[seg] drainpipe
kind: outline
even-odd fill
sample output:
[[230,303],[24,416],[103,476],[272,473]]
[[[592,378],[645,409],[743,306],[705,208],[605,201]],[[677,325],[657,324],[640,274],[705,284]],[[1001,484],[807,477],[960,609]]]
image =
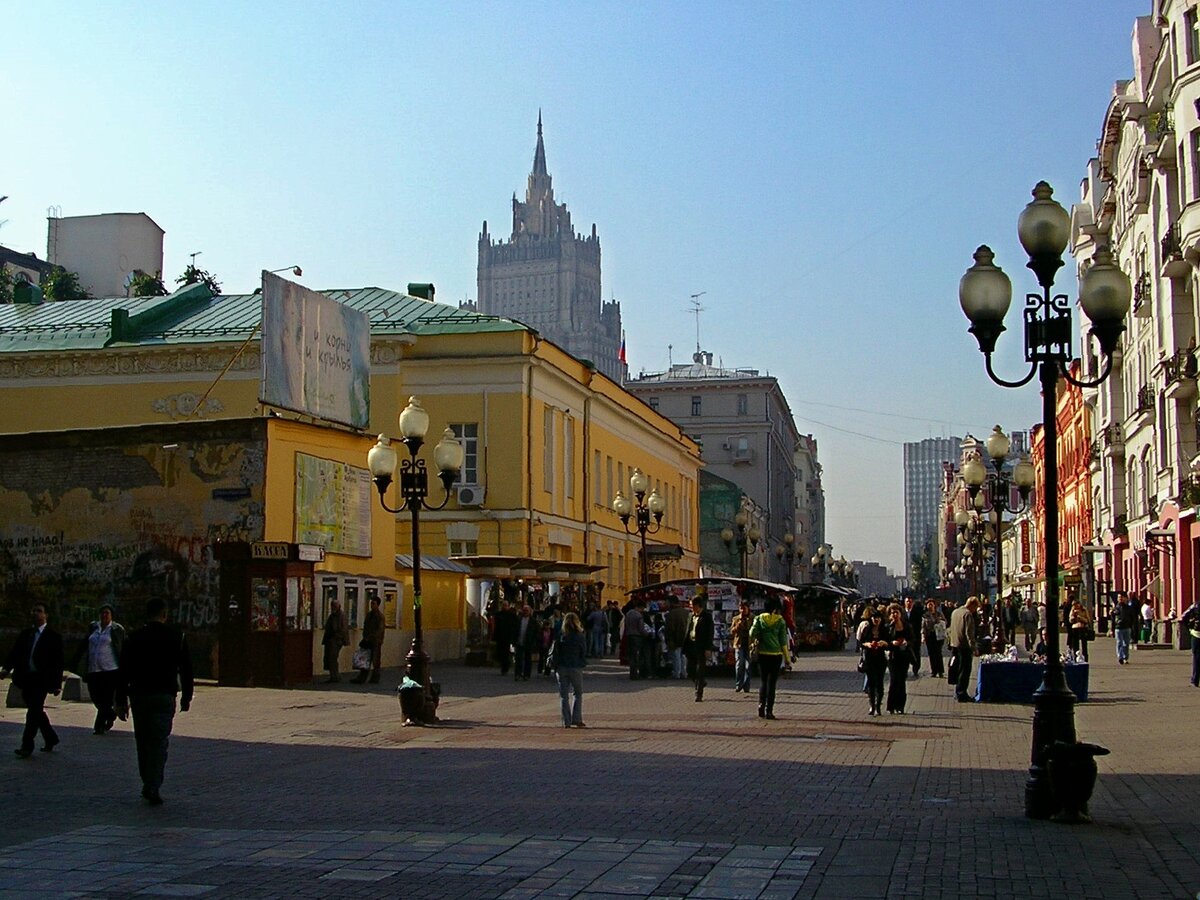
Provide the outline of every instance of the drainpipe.
[[592,398],[592,383],[596,373],[596,368],[589,366],[586,384],[587,392],[585,396],[583,407],[583,450],[582,505],[583,509],[584,543],[583,562],[589,565],[592,533],[591,502],[592,492],[590,480],[591,476],[591,433],[590,422]]

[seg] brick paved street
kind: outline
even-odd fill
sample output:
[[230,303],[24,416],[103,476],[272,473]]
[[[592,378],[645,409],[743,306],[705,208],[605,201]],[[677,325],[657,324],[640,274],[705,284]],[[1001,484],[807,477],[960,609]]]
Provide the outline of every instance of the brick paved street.
[[287,691],[200,687],[193,711],[177,717],[161,809],[141,801],[129,726],[92,736],[90,705],[58,701],[49,712],[64,741],[54,753],[15,760],[21,710],[0,712],[0,897],[90,896],[325,897],[683,897],[728,898],[954,897],[1193,898],[1200,892],[1200,843],[1196,831],[1198,691],[1186,683],[1190,656],[1172,651],[1135,651],[1131,666],[1117,667],[1109,640],[1094,645],[1090,701],[1076,707],[1079,735],[1114,751],[1101,759],[1091,826],[1066,826],[1023,818],[1031,706],[954,703],[946,683],[926,677],[910,682],[910,715],[868,719],[852,653],[800,657],[798,672],[782,683],[777,722],[757,719],[755,698],[733,693],[731,679],[713,678],[704,703],[694,703],[687,682],[630,682],[611,660],[588,668],[584,730],[560,727],[556,693],[545,679],[519,684],[492,671],[438,663],[445,724],[431,729],[402,729],[391,690],[344,685]]

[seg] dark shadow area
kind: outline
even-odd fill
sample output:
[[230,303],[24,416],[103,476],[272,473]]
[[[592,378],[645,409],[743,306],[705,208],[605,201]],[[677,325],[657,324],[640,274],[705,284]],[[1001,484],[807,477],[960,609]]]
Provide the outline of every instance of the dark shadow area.
[[[81,728],[64,728],[60,750],[27,761],[0,759],[5,801],[0,808],[0,840],[5,846],[93,825],[122,825],[283,830],[360,829],[540,834],[545,833],[823,847],[822,865],[836,873],[842,853],[859,853],[863,841],[887,841],[912,851],[906,878],[941,883],[943,855],[932,848],[959,847],[964,868],[972,852],[984,853],[995,877],[1023,878],[1021,865],[1004,877],[1006,853],[993,857],[990,847],[1052,846],[1056,878],[1084,878],[1099,855],[1113,867],[1111,893],[1134,892],[1132,880],[1165,865],[1151,856],[1169,851],[1177,874],[1200,882],[1200,853],[1191,842],[1188,857],[1174,834],[1190,834],[1195,825],[1191,804],[1175,802],[1200,790],[1200,775],[1154,778],[1154,798],[1117,776],[1101,776],[1092,807],[1096,825],[1072,827],[1028,820],[1023,815],[1024,770],[950,769],[808,763],[800,766],[759,759],[722,759],[588,747],[589,731],[566,732],[575,745],[551,750],[444,747],[428,743],[375,749],[294,745],[173,737],[162,808],[148,808],[139,797],[132,735],[122,730],[98,738]],[[1112,795],[1136,789],[1144,806],[1115,806]],[[0,747],[16,746],[16,724],[0,724]],[[429,730],[466,730],[473,724],[465,721]],[[696,740],[712,732],[697,728]]]

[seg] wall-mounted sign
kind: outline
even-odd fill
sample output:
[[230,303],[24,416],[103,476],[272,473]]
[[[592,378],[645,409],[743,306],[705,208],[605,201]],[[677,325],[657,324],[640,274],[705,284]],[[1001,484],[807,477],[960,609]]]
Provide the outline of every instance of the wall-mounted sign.
[[290,545],[286,542],[252,542],[251,547],[251,558],[256,559],[285,560],[290,559]]

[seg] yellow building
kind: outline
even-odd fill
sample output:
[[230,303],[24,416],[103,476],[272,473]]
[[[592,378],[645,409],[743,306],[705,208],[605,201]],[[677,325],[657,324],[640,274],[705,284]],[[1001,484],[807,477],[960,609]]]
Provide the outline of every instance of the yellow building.
[[[463,475],[444,510],[422,514],[424,625],[427,649],[436,658],[463,654],[467,588],[463,571],[446,556],[493,554],[603,566],[604,597],[615,599],[637,583],[639,544],[609,509],[635,466],[645,471],[668,505],[655,543],[672,547],[662,577],[696,575],[698,446],[675,426],[606,378],[521,325],[374,288],[325,293],[371,317],[370,423],[361,430],[325,423],[259,403],[261,298],[253,295],[210,297],[201,285],[161,298],[106,299],[0,307],[0,391],[4,401],[4,470],[25,473],[22,480],[0,484],[0,550],[0,626],[17,626],[30,598],[54,600],[60,623],[79,630],[102,599],[129,596],[132,584],[165,595],[177,619],[202,632],[220,607],[212,545],[222,539],[299,542],[308,499],[298,485],[329,470],[362,486],[366,454],[378,433],[395,434],[398,413],[415,394],[431,415],[430,443],[450,424],[468,450]],[[368,513],[361,500],[340,510],[346,528],[365,516],[370,537],[352,553],[329,551],[317,565],[312,664],[320,668],[320,624],[331,596],[345,599],[352,623],[360,626],[371,592],[379,593],[400,631],[385,640],[384,665],[399,666],[409,645],[410,534],[407,514],[392,518],[380,508],[371,487]],[[181,547],[189,554],[188,578],[138,579],[133,560],[175,560]],[[62,598],[64,584],[83,604]],[[435,503],[441,485],[431,478]]]

